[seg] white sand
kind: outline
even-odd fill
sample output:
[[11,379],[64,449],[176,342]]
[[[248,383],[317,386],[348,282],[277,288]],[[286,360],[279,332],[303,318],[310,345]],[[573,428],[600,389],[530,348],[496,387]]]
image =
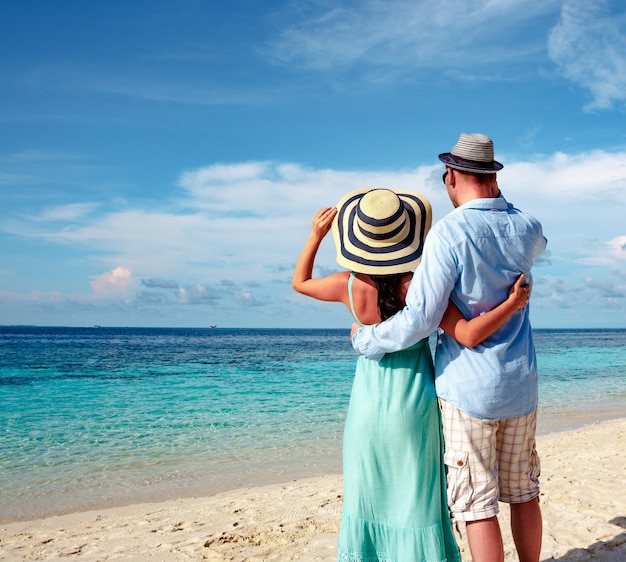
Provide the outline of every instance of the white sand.
[[[138,505],[0,525],[0,561],[64,559],[86,561],[122,560],[127,561],[161,560],[166,561],[198,560],[255,562],[284,561],[330,562],[335,560],[337,536],[341,509],[341,476],[332,475],[263,487],[242,489],[208,497]],[[541,560],[612,562],[626,562],[626,418],[593,424],[577,430],[540,436],[537,447],[542,460],[542,493],[541,500],[544,522],[544,536]],[[517,560],[507,523],[508,508],[502,505],[501,521],[504,533],[506,561]],[[466,542],[460,542],[464,561],[470,560]]]

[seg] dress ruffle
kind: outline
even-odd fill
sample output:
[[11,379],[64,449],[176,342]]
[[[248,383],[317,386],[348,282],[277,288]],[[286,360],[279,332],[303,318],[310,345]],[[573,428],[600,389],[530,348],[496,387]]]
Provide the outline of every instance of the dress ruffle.
[[[446,538],[442,526],[438,524],[427,527],[417,528],[402,528],[373,521],[369,521],[352,516],[343,514],[341,522],[341,535],[338,547],[338,562],[460,562],[458,551]],[[343,544],[354,545],[362,545],[359,551],[351,550]],[[385,550],[380,549],[384,545]]]

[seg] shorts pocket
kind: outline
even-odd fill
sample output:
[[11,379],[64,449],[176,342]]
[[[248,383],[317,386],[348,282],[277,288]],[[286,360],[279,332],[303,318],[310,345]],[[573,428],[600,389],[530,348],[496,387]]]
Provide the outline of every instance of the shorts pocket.
[[473,487],[468,463],[469,453],[464,451],[450,449],[445,451],[444,456],[444,463],[446,468],[447,478],[447,492],[448,502],[450,509],[453,513],[464,511],[471,502],[473,495]]
[[530,474],[529,474],[531,482],[538,486],[539,484],[539,479],[541,472],[541,468],[540,459],[537,453],[536,449],[533,449],[530,459]]

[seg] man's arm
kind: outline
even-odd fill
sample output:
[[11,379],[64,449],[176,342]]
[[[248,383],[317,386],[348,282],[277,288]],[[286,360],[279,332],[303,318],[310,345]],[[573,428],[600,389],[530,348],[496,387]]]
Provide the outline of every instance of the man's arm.
[[448,301],[457,277],[457,268],[449,248],[434,235],[432,229],[426,240],[421,263],[416,270],[407,292],[405,308],[383,322],[372,326],[366,326],[353,333],[352,342],[355,351],[374,360],[380,360],[385,354],[405,349],[431,334],[438,326],[448,305]]

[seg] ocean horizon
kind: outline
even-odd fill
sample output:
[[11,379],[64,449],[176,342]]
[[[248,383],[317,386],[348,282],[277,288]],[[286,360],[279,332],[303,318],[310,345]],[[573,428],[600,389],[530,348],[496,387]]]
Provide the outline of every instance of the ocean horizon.
[[[27,520],[68,512],[184,497],[204,496],[239,487],[273,483],[304,477],[341,472],[341,441],[356,359],[345,329],[147,328],[0,326],[0,469],[0,521]],[[626,396],[626,329],[548,330],[533,331],[540,374],[539,433],[544,433],[623,416]]]

